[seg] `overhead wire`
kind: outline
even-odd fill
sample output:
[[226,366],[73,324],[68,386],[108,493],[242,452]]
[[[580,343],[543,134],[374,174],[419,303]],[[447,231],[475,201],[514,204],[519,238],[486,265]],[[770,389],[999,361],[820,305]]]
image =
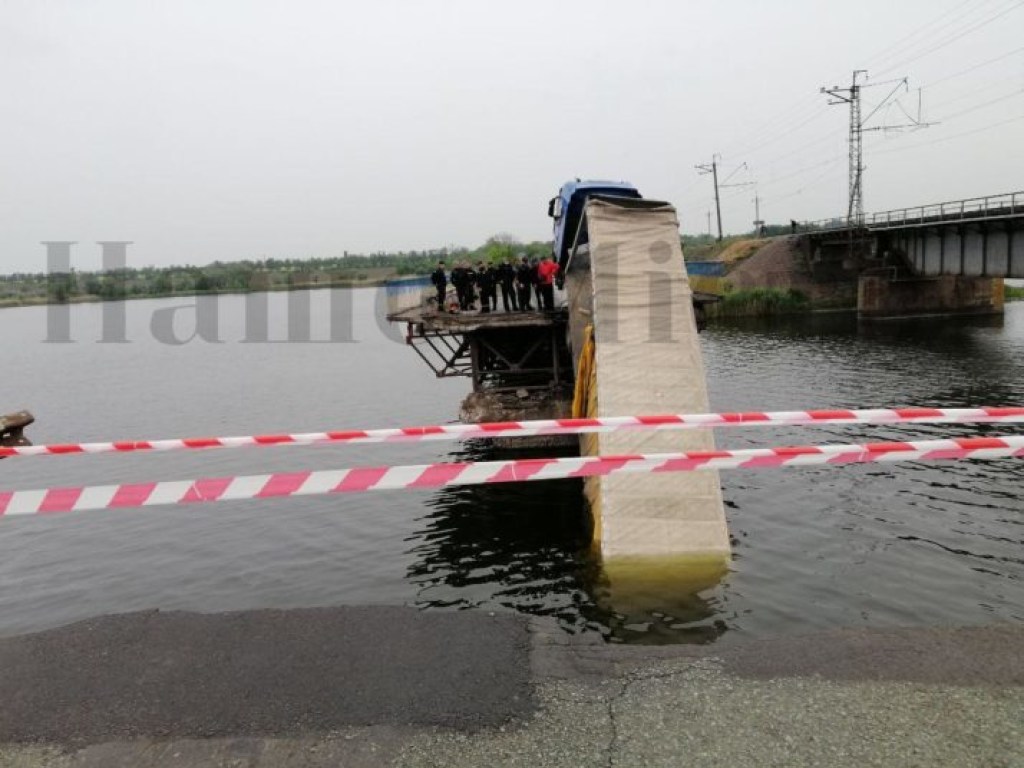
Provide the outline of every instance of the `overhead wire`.
[[986,19],[958,32],[954,35],[945,38],[937,44],[925,50],[921,51],[886,68],[876,74],[880,76],[909,64],[933,53],[992,23],[1013,11],[1024,6],[1024,0],[1018,0],[1011,5],[1004,8],[994,15]]
[[[864,63],[871,66],[879,66],[905,49],[904,43],[919,35],[934,35],[940,29],[959,23],[962,18],[969,15],[979,8],[997,0],[965,0],[959,4],[929,21],[919,26],[915,30],[880,50],[864,58]],[[946,17],[956,13],[965,7],[977,3],[976,7],[971,9],[951,20],[940,24]],[[937,24],[939,29],[930,29]],[[915,41],[911,46],[918,45]]]
[[971,66],[920,86],[921,89],[932,88],[937,85],[948,81],[1011,57],[1014,55],[1024,52],[1024,45],[1004,54]]
[[1009,124],[1024,120],[1024,114],[1022,114],[1005,120],[960,133],[935,139],[930,141],[917,143],[909,145],[902,145],[898,147],[874,151],[872,155],[884,155],[898,152],[911,151],[916,149],[950,141],[960,138],[973,135],[994,129]]
[[[757,140],[748,146],[741,142],[739,147],[727,145],[728,152],[722,153],[734,158],[752,155],[764,148],[791,136],[793,133],[821,117],[829,111],[827,105],[822,105],[808,116],[794,115],[795,108],[809,103],[818,97],[818,93],[804,98],[794,105],[760,126],[753,131],[739,135],[743,138],[756,136]],[[897,48],[905,42],[921,34],[934,34],[960,22],[984,6],[989,5],[996,0],[982,0],[980,4],[973,0],[965,0],[957,5],[876,53],[869,60],[882,55],[880,62],[892,57],[883,55]],[[779,129],[764,138],[767,127],[779,124]],[[957,14],[969,5],[966,11]],[[955,17],[947,20],[951,16]]]
[[973,106],[959,112],[949,115],[939,117],[938,121],[948,121],[966,114],[969,114],[992,105],[1020,96],[1024,93],[1024,86],[1013,92]]
[[[1024,0],[1018,0],[1009,5],[993,6],[999,0],[964,0],[871,56],[867,63],[874,67],[885,66],[876,75],[881,76],[902,66],[930,55],[995,22],[1024,5]],[[740,140],[727,147],[729,157],[745,159],[779,142],[822,117],[829,110],[826,104],[808,114],[802,108],[818,97],[818,93],[803,98],[754,129],[739,135],[736,139],[747,139],[745,146]],[[772,200],[788,199],[836,175],[839,169],[832,167],[847,158],[845,153],[773,178],[759,179],[759,187],[769,187],[824,167],[825,171],[793,192],[780,196],[771,196]],[[1024,52],[1023,46],[933,80],[922,88],[930,88]],[[759,166],[771,166],[795,155],[805,153],[808,148],[836,139],[833,135],[803,145],[796,149],[758,161]],[[1017,96],[1021,92],[1014,92],[941,118],[948,121]],[[910,145],[909,149],[946,141],[980,132],[974,130],[920,144]],[[911,122],[917,122],[897,99],[886,107],[891,110],[893,102]],[[939,102],[944,105],[963,100],[967,95]],[[723,199],[732,199],[745,193],[741,190]],[[898,147],[877,152],[883,154],[899,151]],[[993,127],[1022,119],[1014,118],[994,125]],[[884,98],[874,110],[880,109],[886,104]],[[769,127],[774,129],[766,137]]]

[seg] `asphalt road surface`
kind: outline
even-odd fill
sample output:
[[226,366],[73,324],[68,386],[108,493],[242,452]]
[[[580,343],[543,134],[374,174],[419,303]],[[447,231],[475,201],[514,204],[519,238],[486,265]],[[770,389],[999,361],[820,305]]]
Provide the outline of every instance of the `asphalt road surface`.
[[101,618],[35,634],[0,640],[0,768],[156,768],[160,766],[237,768],[359,766],[722,766],[1024,766],[1024,625],[886,630],[846,630],[801,636],[718,643],[710,646],[628,647],[567,635],[548,621],[479,611],[425,612],[391,606],[206,614],[146,612]]

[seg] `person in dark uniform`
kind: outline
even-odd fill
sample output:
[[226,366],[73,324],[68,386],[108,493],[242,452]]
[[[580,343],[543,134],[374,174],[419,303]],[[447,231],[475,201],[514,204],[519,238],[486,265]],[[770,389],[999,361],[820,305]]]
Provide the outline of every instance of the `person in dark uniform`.
[[491,310],[496,312],[498,300],[497,296],[499,277],[497,269],[493,264],[489,264],[486,268],[489,280],[489,290],[487,296],[491,306]]
[[473,268],[469,262],[463,262],[466,276],[465,282],[466,304],[466,310],[471,309],[476,299],[476,285],[477,275]]
[[532,310],[531,302],[532,286],[533,288],[532,278],[533,272],[527,257],[523,256],[520,263],[516,269],[516,282],[518,297],[519,311],[528,311]]
[[467,270],[463,262],[459,262],[452,270],[451,275],[451,281],[456,290],[460,311],[466,311],[468,308],[468,300],[467,291],[468,277]]
[[483,261],[479,261],[475,275],[476,277],[476,284],[479,292],[481,313],[489,313],[492,309],[496,309],[496,273],[493,267],[485,264]]
[[532,285],[536,296],[538,309],[544,308],[539,271],[539,264],[538,259],[535,257],[530,260],[531,268],[531,273]]
[[445,270],[445,261],[439,261],[437,267],[431,274],[430,279],[437,292],[436,299],[438,312],[442,312],[446,311],[445,300],[448,281]]
[[514,286],[515,278],[515,269],[510,259],[506,258],[497,268],[498,285],[500,286],[503,307],[505,312],[509,312],[511,303],[511,311],[518,310],[517,293]]

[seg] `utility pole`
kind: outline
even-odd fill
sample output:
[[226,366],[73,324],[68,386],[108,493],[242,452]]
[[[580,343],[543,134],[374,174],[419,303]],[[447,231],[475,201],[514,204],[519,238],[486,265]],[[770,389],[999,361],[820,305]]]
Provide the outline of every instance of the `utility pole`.
[[710,173],[713,177],[714,185],[718,235],[717,239],[720,243],[723,237],[722,230],[721,214],[718,177],[718,166],[717,161],[719,158],[719,154],[714,154],[710,165],[706,164],[694,166],[702,175]]
[[760,236],[764,223],[760,216],[759,207],[760,200],[756,185],[755,183],[755,196],[754,200],[755,206],[755,217],[754,224],[756,236]]
[[829,94],[834,100],[828,101],[830,105],[846,103],[850,105],[849,130],[849,196],[847,220],[849,224],[862,222],[863,216],[863,192],[862,188],[863,162],[862,151],[861,86],[858,82],[858,75],[867,75],[867,70],[854,70],[850,87],[846,88],[835,86],[831,89],[822,87],[820,92]]
[[[867,79],[867,70],[854,70],[850,86],[846,87],[834,86],[830,88],[821,87],[820,92],[831,96],[830,105],[849,104],[850,109],[849,122],[849,196],[847,221],[849,226],[862,224],[864,215],[863,200],[863,133],[870,131],[901,130],[905,128],[921,128],[933,124],[921,122],[920,102],[918,106],[918,118],[907,124],[894,126],[865,127],[866,123],[887,104],[892,97],[901,87],[908,89],[908,81],[907,77],[868,84],[857,81],[861,74]],[[883,85],[895,84],[887,96],[862,120],[861,99],[861,92],[863,88]]]
[[712,235],[711,218],[711,212],[709,209],[706,213],[707,217],[707,227],[709,239]]

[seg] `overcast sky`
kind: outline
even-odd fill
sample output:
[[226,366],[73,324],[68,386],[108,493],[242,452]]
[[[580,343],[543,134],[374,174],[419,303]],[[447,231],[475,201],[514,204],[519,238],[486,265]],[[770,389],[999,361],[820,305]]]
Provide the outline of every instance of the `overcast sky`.
[[[577,176],[630,180],[646,195],[676,204],[685,232],[705,232],[713,185],[693,168],[718,153],[729,184],[757,181],[762,217],[771,222],[820,218],[846,211],[848,109],[827,104],[820,86],[847,85],[853,68],[869,69],[869,84],[907,75],[914,90],[872,117],[871,126],[896,125],[917,117],[917,87],[923,86],[924,117],[942,124],[913,132],[873,132],[865,137],[867,211],[1024,189],[1024,0],[788,0],[784,2],[580,1],[498,3],[474,1],[180,0],[0,0],[0,91],[3,99],[0,152],[0,272],[45,270],[44,240],[75,240],[74,267],[99,267],[99,240],[131,240],[129,263],[137,267],[267,257],[297,257],[477,244],[503,231],[525,240],[549,238],[546,203],[564,180]],[[754,218],[754,187],[722,189],[725,231],[748,231]],[[865,90],[865,116],[891,88],[882,85]]]

